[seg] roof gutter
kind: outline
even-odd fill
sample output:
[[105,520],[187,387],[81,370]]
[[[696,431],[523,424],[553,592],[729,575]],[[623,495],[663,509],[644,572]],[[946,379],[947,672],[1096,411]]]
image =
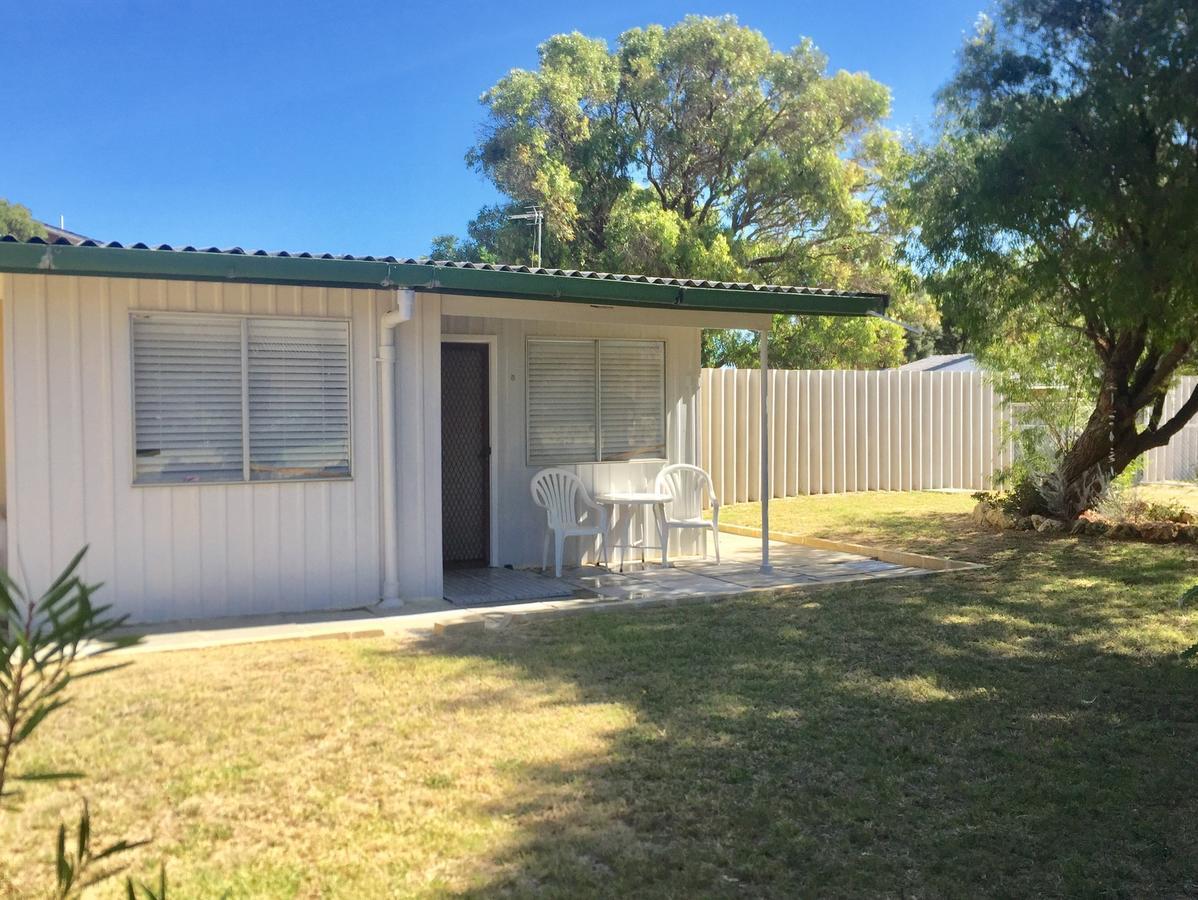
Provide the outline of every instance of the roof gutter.
[[668,285],[644,281],[460,268],[388,261],[183,250],[162,250],[0,242],[0,272],[302,285],[360,289],[410,289],[418,291],[619,306],[738,313],[776,313],[802,315],[859,316],[884,312],[889,302],[886,294],[826,295],[796,292]]

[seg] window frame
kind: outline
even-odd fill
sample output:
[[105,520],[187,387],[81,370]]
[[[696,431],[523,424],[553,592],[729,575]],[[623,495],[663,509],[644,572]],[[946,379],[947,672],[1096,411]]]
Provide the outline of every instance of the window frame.
[[[525,463],[528,468],[588,465],[616,465],[665,463],[669,461],[669,423],[668,364],[669,342],[664,338],[642,338],[617,336],[597,337],[553,335],[526,335],[523,360],[524,370],[524,413]],[[594,457],[583,460],[536,462],[531,460],[531,418],[528,413],[530,406],[531,379],[529,375],[529,345],[535,342],[589,343],[594,345],[595,357],[595,438]],[[663,442],[663,455],[619,460],[603,460],[602,375],[601,345],[604,341],[627,343],[658,344],[661,348],[662,369],[661,374],[662,396],[661,419]]]
[[[208,486],[236,486],[339,483],[352,482],[355,476],[354,437],[354,344],[353,323],[351,317],[310,315],[260,314],[233,312],[181,311],[154,309],[129,309],[127,321],[129,376],[129,427],[130,435],[129,484],[135,488],[196,488]],[[242,436],[242,478],[191,482],[183,481],[139,481],[137,475],[137,431],[135,343],[133,339],[133,322],[138,317],[185,320],[220,319],[239,321],[241,330]],[[249,399],[249,325],[250,320],[341,322],[346,325],[347,379],[347,454],[349,473],[342,475],[254,479],[250,477]]]

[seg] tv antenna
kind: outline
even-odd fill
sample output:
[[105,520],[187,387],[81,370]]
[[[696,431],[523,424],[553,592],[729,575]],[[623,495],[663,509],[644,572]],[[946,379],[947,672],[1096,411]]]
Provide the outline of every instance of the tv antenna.
[[516,220],[531,221],[536,227],[535,241],[535,267],[541,268],[542,234],[542,224],[544,220],[544,212],[538,204],[528,204],[524,213],[510,215],[508,220]]

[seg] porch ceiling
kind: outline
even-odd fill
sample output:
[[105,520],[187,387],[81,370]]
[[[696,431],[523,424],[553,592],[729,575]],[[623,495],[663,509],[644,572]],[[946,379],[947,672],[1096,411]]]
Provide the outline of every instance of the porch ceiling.
[[64,240],[49,243],[37,238],[24,242],[8,237],[0,238],[0,272],[310,285],[364,289],[411,289],[438,293],[692,311],[809,315],[860,316],[885,312],[889,295],[784,285],[769,285],[431,260],[278,253],[211,248],[108,244],[86,241],[76,246]]

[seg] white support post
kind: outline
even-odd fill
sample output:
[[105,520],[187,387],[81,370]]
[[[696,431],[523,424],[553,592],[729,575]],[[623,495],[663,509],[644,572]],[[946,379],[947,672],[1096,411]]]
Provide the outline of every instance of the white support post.
[[770,454],[769,377],[769,363],[768,344],[770,332],[768,328],[759,331],[760,371],[760,401],[761,405],[760,426],[760,479],[762,545],[760,570],[764,575],[773,572],[769,559],[769,502],[771,490],[770,467]]

